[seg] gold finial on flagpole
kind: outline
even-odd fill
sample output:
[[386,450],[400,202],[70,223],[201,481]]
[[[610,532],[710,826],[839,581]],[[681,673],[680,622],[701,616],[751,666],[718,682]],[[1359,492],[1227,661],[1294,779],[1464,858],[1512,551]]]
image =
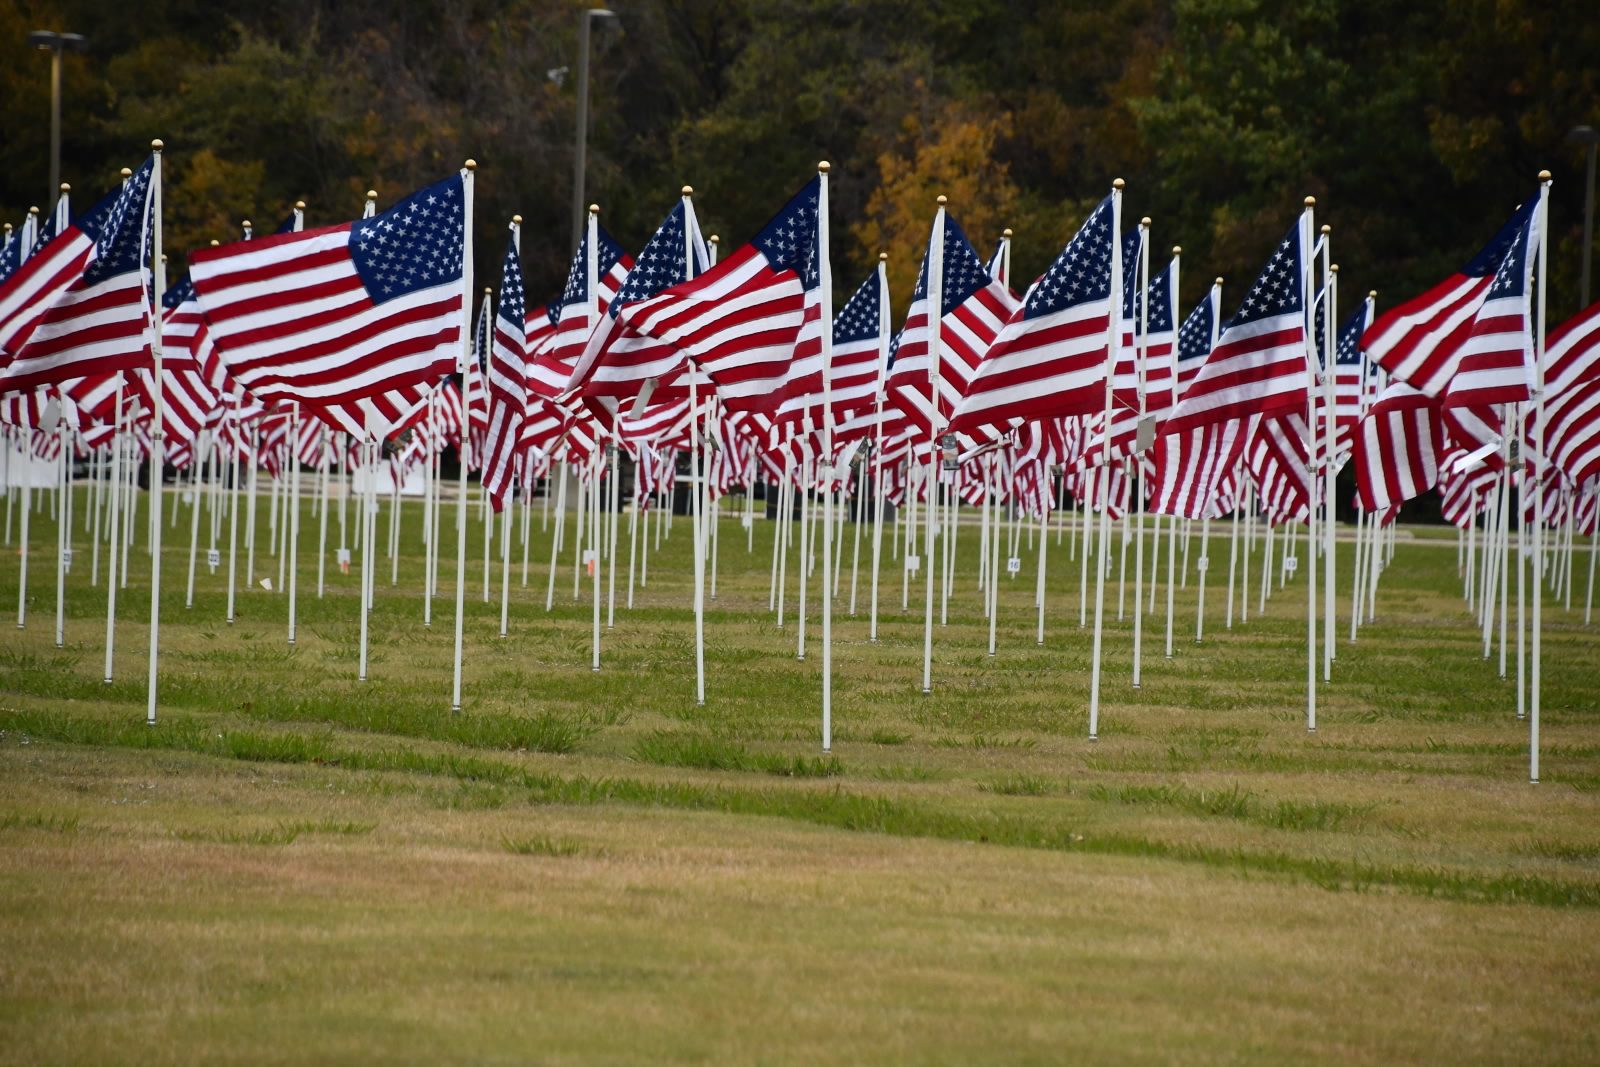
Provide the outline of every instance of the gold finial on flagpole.
[[1120,177],[1113,180],[1112,184],[1114,189],[1121,190],[1125,188],[1125,181]]
[[1314,207],[1316,203],[1316,197],[1307,195],[1303,202],[1305,207]]
[[1375,299],[1379,292],[1375,289],[1372,290],[1369,290],[1369,298]]
[[523,222],[523,217],[519,214],[514,214],[511,220],[514,225],[520,226]]
[[708,239],[711,244],[716,245],[720,244],[720,237],[716,234],[712,234]]
[[1548,182],[1552,180],[1552,173],[1546,169],[1539,172],[1538,180],[1542,182]]
[[946,205],[949,199],[945,195],[941,194],[936,197],[937,204],[942,207]]
[[59,187],[59,192],[65,194],[70,192],[72,186],[68,183],[62,182]]
[[468,171],[475,171],[478,165],[476,160],[470,158],[465,161],[464,166]]
[[1331,225],[1327,224],[1323,224],[1320,228],[1320,232],[1325,236],[1331,233]]
[[878,257],[880,262],[887,262],[888,258],[888,252],[880,252]]
[[120,176],[125,180],[132,177],[132,168],[122,167],[119,172]]
[[681,194],[686,197],[691,197],[694,191],[692,185],[684,184],[681,189]]
[[1013,228],[1008,227],[1003,230],[1002,236],[1007,239],[1011,239],[1014,235]]
[[1336,263],[1330,265],[1330,273],[1337,273],[1339,270],[1339,265]]
[[818,162],[817,168],[820,173],[827,174],[831,169],[831,164],[826,159]]
[[591,203],[588,210],[591,216],[598,216],[600,212],[598,204]]
[[303,200],[297,200],[294,205],[294,208],[303,212],[306,208],[306,202]]
[[164,142],[158,138],[151,141],[151,147],[153,151],[158,152],[162,151],[164,148]]
[[1172,248],[1172,255],[1176,257],[1176,256],[1180,256],[1182,251],[1181,246],[1175,245]]
[[1150,216],[1143,216],[1140,221],[1140,225],[1147,228],[1151,225],[1152,221]]
[[1220,286],[1224,283],[1224,278],[1218,275],[1215,279],[1214,284]]

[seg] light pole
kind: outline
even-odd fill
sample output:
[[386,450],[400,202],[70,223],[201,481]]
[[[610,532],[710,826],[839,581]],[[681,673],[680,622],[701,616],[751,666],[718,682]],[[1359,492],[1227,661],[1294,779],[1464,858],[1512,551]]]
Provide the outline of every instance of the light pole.
[[586,151],[588,117],[589,59],[591,28],[593,19],[612,19],[617,17],[613,11],[601,8],[591,8],[580,12],[577,90],[575,154],[574,159],[574,181],[572,199],[572,247],[577,248],[582,240],[586,218],[585,199]]
[[87,47],[87,39],[79,34],[48,31],[34,31],[28,35],[27,42],[40,50],[51,52],[51,118],[50,141],[50,195],[53,199],[59,191],[60,171],[62,68],[62,55],[65,50],[84,51]]
[[1587,158],[1584,217],[1584,232],[1580,292],[1581,299],[1580,308],[1587,308],[1590,301],[1590,277],[1593,230],[1593,219],[1596,177],[1596,151],[1600,136],[1593,128],[1585,125],[1573,128],[1567,135],[1568,141],[1587,145]]

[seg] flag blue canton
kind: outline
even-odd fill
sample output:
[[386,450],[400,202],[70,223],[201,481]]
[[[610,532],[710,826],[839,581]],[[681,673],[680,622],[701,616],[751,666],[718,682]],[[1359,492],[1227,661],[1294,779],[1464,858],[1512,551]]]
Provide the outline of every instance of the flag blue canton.
[[370,297],[377,304],[462,278],[464,239],[464,189],[460,174],[421,190],[384,212],[352,224],[350,248],[355,267]]
[[1463,269],[1462,273],[1470,277],[1487,277],[1498,272],[1512,246],[1521,238],[1524,242],[1538,203],[1537,194],[1521,205],[1498,233]]
[[168,310],[174,310],[187,301],[195,299],[195,290],[189,275],[185,273],[175,284],[166,289],[162,298],[162,306]]
[[1173,328],[1171,286],[1173,269],[1170,263],[1167,267],[1152,277],[1144,299],[1148,307],[1147,332],[1151,334],[1170,332]]
[[[53,211],[41,220],[33,242],[29,251],[29,255],[36,254],[53,240],[57,232],[57,218]],[[112,194],[102,201],[102,205],[109,204],[116,194]]]
[[[944,225],[941,318],[949,314],[991,280],[988,269],[978,255],[955,218],[947,213]],[[912,301],[927,298],[928,264],[926,253]]]
[[809,290],[820,284],[816,255],[820,193],[820,178],[812,178],[756,236],[753,243],[764,255],[774,270],[788,269],[798,273],[805,289]]
[[1179,331],[1178,340],[1178,357],[1180,361],[1204,360],[1211,352],[1213,329],[1213,301],[1209,291],[1186,317]]
[[119,190],[104,199],[77,221],[77,225],[96,245],[95,259],[84,271],[83,279],[86,285],[92,285],[112,277],[140,269],[146,265],[149,250],[148,235],[153,219],[149,218],[146,208],[153,171],[153,157],[135,171]]
[[834,345],[858,342],[878,336],[880,325],[880,296],[879,273],[875,268],[842,309],[833,322]]
[[1136,227],[1123,235],[1121,245],[1123,290],[1122,317],[1130,329],[1136,313],[1136,301],[1138,278],[1138,263],[1143,231]]
[[1336,340],[1335,363],[1341,365],[1352,366],[1359,365],[1361,358],[1361,339],[1367,325],[1367,310],[1364,301],[1362,306],[1345,320],[1339,329]]
[[[686,272],[684,207],[681,199],[643,248],[608,311],[615,319],[626,304],[647,298],[674,284],[688,280]],[[696,274],[708,266],[696,248]]]
[[296,217],[292,211],[278,226],[273,232],[274,237],[275,236],[294,232]]
[[522,329],[526,312],[526,298],[519,256],[515,240],[509,241],[502,268],[502,278],[497,309],[498,316],[515,329]]
[[1110,294],[1110,258],[1114,244],[1112,234],[1112,203],[1109,195],[1100,204],[1031,290],[1024,307],[1024,316],[1031,319],[1089,302],[1108,299]]
[[489,348],[492,329],[491,324],[492,313],[486,300],[480,309],[475,326],[472,356],[474,366],[481,371],[484,366]]
[[1005,242],[1003,238],[985,265],[985,271],[991,280],[1000,280],[1000,275],[1005,249]]
[[0,282],[2,282],[20,267],[22,260],[22,238],[20,233],[14,233],[0,252]]
[[[559,316],[559,307],[585,303],[590,298],[587,289],[587,271],[588,235],[586,226],[585,234],[570,264],[567,282],[552,319],[554,323]],[[622,248],[603,227],[597,224],[595,228],[598,235],[596,255],[597,265],[597,279],[605,276],[623,255]]]
[[1300,236],[1300,223],[1298,219],[1278,246],[1227,325],[1238,326],[1281,315],[1305,311],[1303,260]]
[[1533,215],[1527,214],[1512,236],[1485,297],[1486,300],[1521,296],[1526,292],[1528,277],[1528,255],[1534,223]]

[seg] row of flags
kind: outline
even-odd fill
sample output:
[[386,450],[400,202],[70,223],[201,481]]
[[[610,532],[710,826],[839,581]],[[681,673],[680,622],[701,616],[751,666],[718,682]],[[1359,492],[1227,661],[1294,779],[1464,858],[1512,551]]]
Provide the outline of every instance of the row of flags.
[[1548,185],[1543,185],[1460,272],[1379,316],[1370,296],[1328,336],[1332,283],[1314,267],[1324,248],[1305,211],[1292,223],[1226,320],[1220,279],[1186,315],[1177,305],[1179,258],[1155,265],[1147,225],[1124,225],[1120,186],[1097,205],[1043,274],[1019,294],[1011,290],[1006,243],[985,261],[943,203],[937,209],[910,304],[894,333],[881,263],[825,326],[820,177],[807,182],[750,241],[720,260],[701,233],[688,189],[634,257],[592,215],[560,296],[530,304],[520,266],[520,220],[510,226],[497,292],[487,291],[474,332],[464,278],[470,253],[471,171],[464,170],[354,222],[305,231],[297,213],[278,233],[199,250],[162,299],[163,381],[153,378],[156,188],[152,160],[127,174],[121,187],[74,219],[65,196],[47,219],[31,216],[0,249],[0,392],[3,416],[27,427],[54,404],[88,442],[118,423],[115,395],[148,416],[160,394],[174,461],[204,432],[244,450],[247,423],[294,404],[333,430],[358,438],[398,438],[460,404],[468,455],[497,511],[559,456],[595,473],[608,440],[643,459],[706,443],[737,442],[717,477],[729,485],[788,477],[821,482],[844,461],[926,464],[942,454],[952,485],[980,484],[981,457],[997,449],[1019,458],[1006,494],[1041,499],[1053,472],[1094,506],[1126,509],[1135,483],[1154,512],[1202,519],[1239,500],[1245,478],[1275,521],[1299,521],[1324,506],[1317,472],[1355,458],[1360,508],[1389,516],[1403,501],[1439,488],[1470,517],[1472,474],[1543,455],[1543,473],[1576,499],[1600,471],[1600,304],[1548,333],[1541,422],[1529,404],[1537,386],[1531,280],[1540,254]]

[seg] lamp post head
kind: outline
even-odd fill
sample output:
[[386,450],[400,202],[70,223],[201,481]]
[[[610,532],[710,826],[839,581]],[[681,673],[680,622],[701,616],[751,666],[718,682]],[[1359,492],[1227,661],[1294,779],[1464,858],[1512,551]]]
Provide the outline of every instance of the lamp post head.
[[67,51],[86,51],[89,41],[84,35],[73,33],[62,33],[51,31],[34,31],[28,35],[27,42],[38,50],[62,52]]

